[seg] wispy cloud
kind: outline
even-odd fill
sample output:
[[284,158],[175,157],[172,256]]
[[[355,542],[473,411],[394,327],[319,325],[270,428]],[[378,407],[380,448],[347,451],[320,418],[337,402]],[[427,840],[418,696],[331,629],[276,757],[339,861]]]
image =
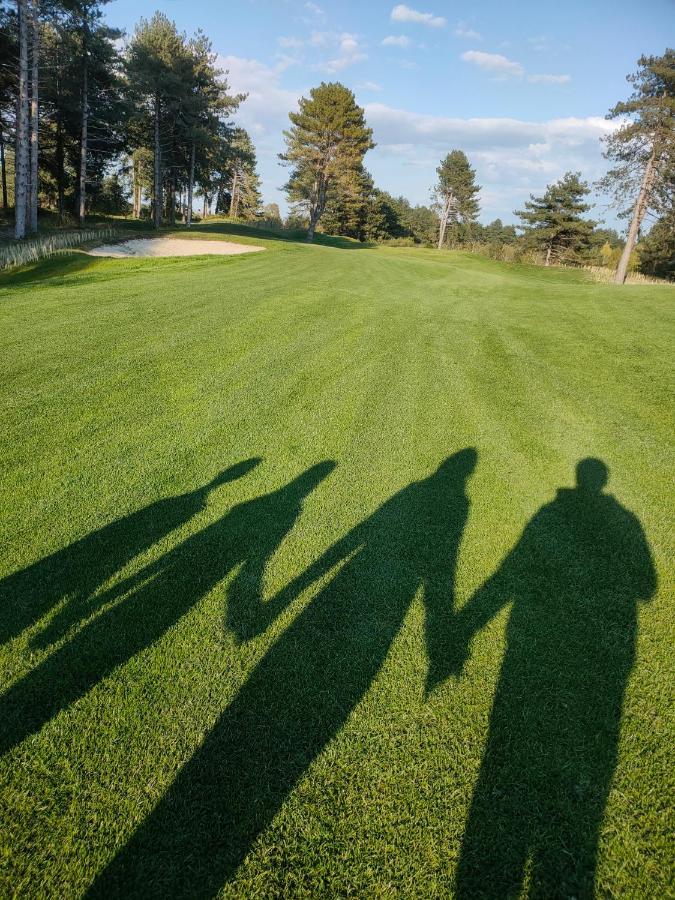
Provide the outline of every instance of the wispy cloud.
[[304,41],[298,37],[290,36],[281,36],[277,39],[277,43],[282,47],[288,49],[296,49],[300,48],[304,45]]
[[382,86],[378,83],[373,81],[364,81],[356,84],[356,89],[362,91],[375,92],[379,92],[382,90]]
[[501,54],[488,53],[482,51],[472,50],[464,52],[461,56],[462,60],[475,65],[492,73],[498,78],[515,77],[522,77],[524,74],[524,69],[521,64],[508,58]]
[[553,84],[563,84],[568,83],[572,80],[570,74],[545,74],[533,74],[527,76],[527,80],[532,83]]
[[363,61],[367,59],[367,55],[364,51],[357,36],[353,34],[345,32],[340,35],[338,41],[338,55],[318,67],[328,72],[336,72]]
[[482,41],[482,36],[480,33],[461,22],[457,24],[454,30],[454,35],[463,39]]
[[312,2],[306,2],[303,7],[308,11],[317,16],[321,16],[324,14],[324,10],[316,4]]
[[440,28],[446,25],[446,19],[440,16],[436,16],[432,13],[419,11],[409,7],[404,4],[399,4],[394,6],[391,12],[391,20],[397,22],[403,22],[421,24],[435,28]]
[[397,46],[403,48],[409,47],[411,43],[410,38],[404,35],[395,36],[389,35],[382,40],[382,45],[387,46]]

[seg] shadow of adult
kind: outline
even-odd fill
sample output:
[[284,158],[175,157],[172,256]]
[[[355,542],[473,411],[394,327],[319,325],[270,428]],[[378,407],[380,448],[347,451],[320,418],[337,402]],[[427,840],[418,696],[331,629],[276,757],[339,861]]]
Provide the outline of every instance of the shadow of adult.
[[97,530],[59,551],[20,571],[6,577],[0,581],[0,644],[8,641],[36,622],[63,601],[67,601],[45,628],[32,639],[32,646],[43,649],[61,638],[70,627],[92,612],[92,598],[98,588],[135,557],[203,510],[209,493],[219,486],[244,476],[261,461],[256,458],[242,461],[224,470],[207,484],[195,490],[160,500]]
[[468,650],[468,642],[504,605],[512,603],[507,629],[507,646],[491,713],[487,743],[466,826],[456,881],[457,898],[532,897],[593,897],[598,840],[610,784],[616,764],[624,693],[635,657],[638,628],[638,601],[651,599],[657,584],[649,547],[638,519],[603,489],[609,472],[602,461],[588,458],[578,463],[576,488],[559,490],[554,500],[536,514],[503,564],[456,617],[457,644]]
[[[372,684],[415,596],[422,587],[429,603],[429,630],[447,628],[451,624],[453,571],[469,508],[465,485],[475,466],[476,450],[468,449],[449,457],[430,477],[405,487],[333,546],[275,597],[256,623],[255,614],[246,620],[244,638],[262,629],[299,594],[321,578],[333,575],[269,650],[154,811],[91,888],[94,895],[211,897],[233,876],[257,836],[266,828],[299,778],[342,726]],[[448,648],[440,639],[431,641],[430,652]]]
[[6,752],[30,734],[35,733],[52,717],[88,692],[92,687],[118,667],[155,642],[203,597],[250,555],[261,561],[269,558],[299,515],[305,498],[335,466],[331,461],[314,466],[282,489],[234,506],[228,514],[187,539],[166,555],[97,598],[100,604],[116,603],[83,628],[71,639],[0,697],[0,721],[4,722],[0,736],[0,752]]

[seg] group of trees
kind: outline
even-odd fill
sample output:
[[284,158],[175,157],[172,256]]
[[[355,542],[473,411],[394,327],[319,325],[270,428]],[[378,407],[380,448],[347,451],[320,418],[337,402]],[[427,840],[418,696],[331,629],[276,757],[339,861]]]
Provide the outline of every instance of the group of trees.
[[[192,38],[178,32],[174,23],[160,13],[140,22],[127,45],[122,47],[122,34],[102,22],[103,0],[18,0],[13,7],[0,0],[0,156],[3,210],[15,207],[15,234],[18,239],[38,229],[38,205],[55,210],[63,218],[73,216],[81,225],[91,207],[104,212],[125,212],[131,195],[131,212],[137,218],[148,211],[155,226],[175,222],[178,214],[190,225],[196,190],[204,196],[206,209],[216,200],[218,209],[242,216],[258,214],[261,204],[255,153],[249,134],[231,123],[231,116],[245,96],[232,94],[207,37],[199,30]],[[10,165],[14,184],[8,188]]]
[[[54,209],[63,218],[70,214],[82,225],[90,208],[112,213],[130,210],[134,217],[149,215],[156,227],[180,217],[189,226],[196,192],[203,196],[203,209],[241,218],[262,214],[255,149],[249,135],[230,120],[245,96],[232,94],[204,32],[187,37],[161,12],[140,22],[125,47],[120,33],[104,24],[101,13],[107,0],[18,0],[11,6],[0,0],[0,157],[3,210],[14,204],[16,238],[38,229],[38,204]],[[593,258],[616,263],[616,281],[623,282],[637,239],[641,268],[654,274],[673,275],[675,159],[675,51],[669,49],[660,57],[641,57],[636,74],[629,76],[633,94],[610,110],[608,117],[621,122],[606,140],[605,155],[613,165],[598,187],[611,194],[630,224],[625,242],[587,217],[590,188],[579,172],[568,172],[540,196],[531,196],[517,212],[519,226],[478,223],[480,186],[465,152],[453,148],[439,164],[430,206],[415,206],[376,187],[363,162],[375,145],[363,111],[351,91],[340,83],[323,83],[300,99],[298,112],[291,112],[281,162],[291,170],[285,188],[292,207],[291,222],[305,225],[310,242],[317,229],[366,241],[402,240],[455,246],[470,243],[523,246],[540,254],[546,263]],[[640,235],[647,217],[656,221],[648,235]],[[280,219],[278,207],[269,216]]]
[[[540,196],[531,196],[515,214],[520,218],[519,232],[498,220],[485,227],[478,223],[480,187],[465,152],[454,148],[438,165],[432,207],[411,207],[409,203],[377,189],[364,166],[365,153],[373,147],[372,134],[352,92],[339,83],[323,84],[301,100],[299,112],[290,114],[292,128],[285,133],[287,150],[280,159],[293,167],[286,189],[296,213],[305,217],[310,241],[320,221],[323,231],[369,240],[408,238],[443,247],[446,242],[455,245],[470,242],[511,244],[520,241],[522,246],[542,254],[546,265],[573,260],[614,260],[618,236],[584,215],[592,208],[586,199],[592,189],[579,172],[568,172]],[[622,215],[630,217],[629,232],[616,266],[616,281],[622,283],[647,214],[658,220],[638,250],[643,270],[668,276],[673,274],[675,159],[675,51],[668,49],[662,57],[641,57],[636,74],[629,76],[634,93],[609,111],[608,118],[620,118],[622,124],[607,137],[605,155],[614,164],[598,187],[614,195]]]

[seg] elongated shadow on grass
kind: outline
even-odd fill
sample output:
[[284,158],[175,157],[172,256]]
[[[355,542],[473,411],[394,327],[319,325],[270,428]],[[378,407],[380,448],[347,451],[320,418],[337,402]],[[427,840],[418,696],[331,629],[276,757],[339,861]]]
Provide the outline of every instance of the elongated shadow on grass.
[[132,559],[205,508],[207,496],[215,487],[243,477],[261,461],[257,458],[242,461],[224,470],[207,484],[195,490],[161,500],[100,528],[63,549],[18,572],[0,580],[0,644],[16,637],[26,628],[34,624],[63,601],[67,601],[45,628],[32,639],[35,648],[45,648],[62,637],[70,627],[92,612],[95,605],[93,598],[95,591]]
[[491,713],[488,739],[466,826],[456,881],[456,896],[461,900],[526,896],[589,898],[593,896],[598,841],[611,780],[615,769],[625,688],[635,659],[639,601],[651,599],[657,584],[649,547],[638,519],[602,490],[609,472],[600,460],[587,459],[578,463],[576,488],[559,490],[555,499],[536,514],[501,567],[456,616],[455,670],[459,669],[473,635],[507,604],[512,604],[507,630],[507,647]]
[[268,825],[299,778],[340,729],[373,682],[420,587],[426,594],[431,678],[428,687],[439,680],[449,648],[442,635],[451,626],[454,570],[469,507],[466,485],[476,463],[476,450],[468,449],[449,457],[430,477],[405,487],[333,546],[271,601],[269,609],[257,602],[251,615],[230,614],[228,621],[245,638],[261,630],[300,593],[331,572],[334,576],[275,642],[160,803],[92,887],[92,896],[132,896],[211,897],[232,877],[257,836]]
[[[312,467],[282,489],[234,506],[228,514],[195,534],[158,560],[95,598],[99,605],[117,602],[90,622],[0,698],[0,752],[5,752],[41,727],[61,710],[77,700],[115,669],[155,642],[203,597],[237,566],[255,556],[261,578],[265,561],[272,555],[299,515],[305,498],[334,468],[334,462],[328,461]],[[251,463],[240,464],[238,474],[244,474]]]

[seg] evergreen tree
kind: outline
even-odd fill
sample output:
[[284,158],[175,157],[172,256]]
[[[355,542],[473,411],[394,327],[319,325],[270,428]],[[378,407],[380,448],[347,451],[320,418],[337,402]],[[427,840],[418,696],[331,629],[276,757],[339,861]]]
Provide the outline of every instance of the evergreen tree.
[[673,203],[668,211],[663,214],[654,225],[647,236],[641,240],[637,247],[640,271],[644,274],[650,275],[675,281],[675,203]]
[[308,213],[309,223],[307,238],[310,242],[332,192],[346,198],[357,191],[365,153],[374,146],[371,129],[366,126],[363,109],[357,105],[353,93],[340,83],[322,83],[319,87],[311,89],[309,98],[301,97],[299,112],[290,112],[291,128],[284,132],[287,148],[281,159],[293,168],[286,189],[290,200]]
[[649,211],[662,212],[669,202],[669,188],[672,189],[672,175],[675,168],[675,50],[667,49],[662,57],[642,56],[638,62],[639,70],[626,79],[633,85],[633,93],[627,101],[618,103],[608,114],[609,119],[620,117],[628,120],[606,138],[606,157],[616,164],[600,183],[601,188],[612,192],[623,213],[631,216],[627,239],[616,273],[615,282],[624,283],[629,260],[645,216]]
[[559,260],[565,255],[579,252],[589,246],[595,222],[582,218],[582,214],[590,209],[591,205],[584,202],[583,198],[591,192],[588,185],[581,180],[581,173],[567,172],[560,181],[548,186],[543,198],[530,195],[530,200],[525,203],[525,210],[514,212],[523,222],[522,229],[527,245],[546,253],[546,266],[553,260]]
[[437,169],[438,181],[434,191],[435,200],[440,212],[440,223],[438,239],[438,248],[443,247],[448,223],[456,227],[460,223],[470,226],[476,220],[479,210],[477,195],[480,189],[475,180],[475,172],[470,165],[465,153],[460,150],[452,150],[442,161]]

